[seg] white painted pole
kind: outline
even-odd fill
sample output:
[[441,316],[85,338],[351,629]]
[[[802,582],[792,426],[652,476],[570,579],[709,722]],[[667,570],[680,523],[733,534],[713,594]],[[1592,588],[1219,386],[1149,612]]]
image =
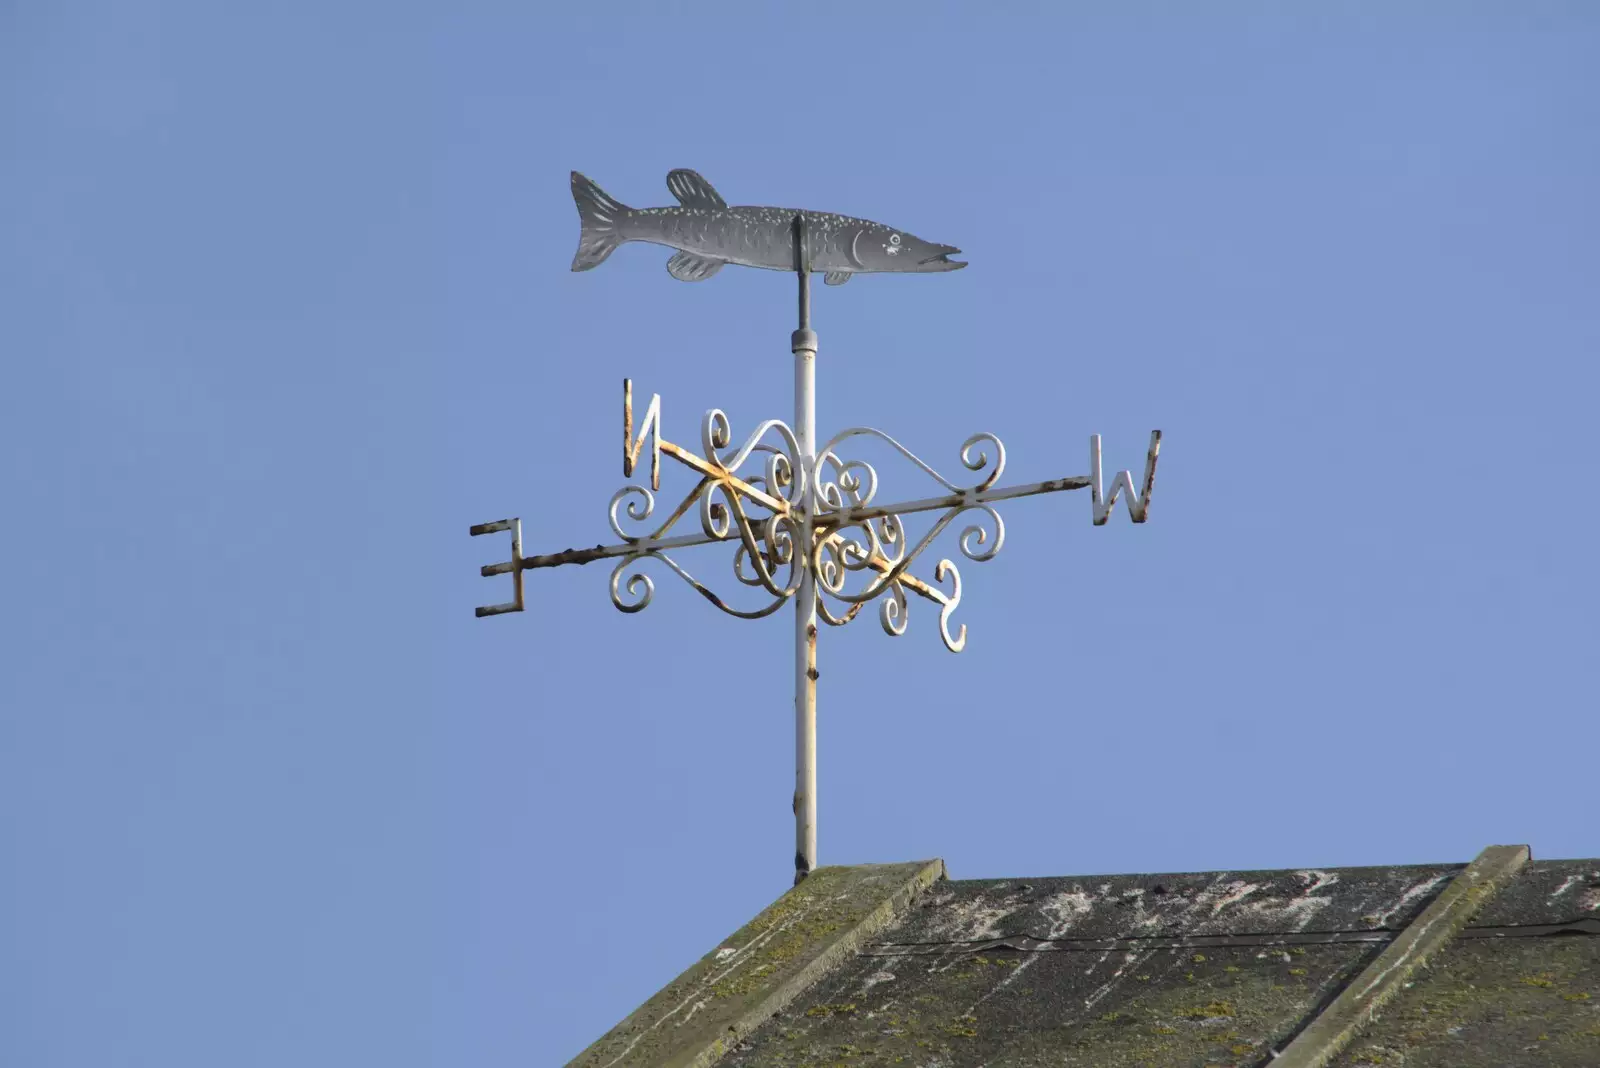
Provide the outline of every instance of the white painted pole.
[[794,359],[794,429],[804,470],[799,542],[794,552],[803,553],[801,581],[795,605],[795,734],[796,742],[794,812],[796,821],[795,884],[801,882],[817,864],[816,687],[817,620],[815,583],[811,555],[814,537],[815,489],[815,360],[818,342],[809,322],[810,279],[803,218],[795,218],[797,269],[799,280],[799,328],[792,335],[791,348]]

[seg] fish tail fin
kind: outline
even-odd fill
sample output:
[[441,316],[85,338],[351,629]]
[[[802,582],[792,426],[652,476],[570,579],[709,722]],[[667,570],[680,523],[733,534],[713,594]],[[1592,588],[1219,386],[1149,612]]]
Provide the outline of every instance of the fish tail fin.
[[571,174],[571,189],[580,216],[581,230],[579,245],[570,269],[575,272],[589,270],[599,265],[625,240],[618,232],[618,221],[630,209],[605,193],[595,182],[574,170]]

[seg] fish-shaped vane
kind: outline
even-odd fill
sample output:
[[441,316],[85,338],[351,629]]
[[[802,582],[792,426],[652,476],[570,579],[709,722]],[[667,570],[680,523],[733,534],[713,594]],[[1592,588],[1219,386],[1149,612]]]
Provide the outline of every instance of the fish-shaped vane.
[[731,206],[695,170],[679,169],[668,172],[667,186],[680,203],[677,207],[628,208],[604,192],[595,182],[574,170],[570,183],[581,221],[581,239],[572,263],[573,272],[598,267],[622,242],[643,241],[677,249],[666,265],[673,278],[693,282],[708,279],[728,263],[790,272],[797,268],[794,218],[803,217],[807,263],[811,271],[824,272],[827,285],[842,285],[859,272],[933,273],[959,269],[967,263],[948,259],[961,250],[953,246],[931,243],[884,224],[837,214],[758,206]]

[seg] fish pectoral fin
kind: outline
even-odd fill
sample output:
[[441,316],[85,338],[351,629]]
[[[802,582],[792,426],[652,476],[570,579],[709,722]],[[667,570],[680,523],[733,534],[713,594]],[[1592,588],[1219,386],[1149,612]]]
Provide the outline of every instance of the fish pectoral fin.
[[717,210],[725,210],[729,206],[711,184],[695,171],[688,169],[676,169],[669,172],[667,182],[669,190],[679,201],[682,206],[689,208],[701,208]]
[[667,261],[667,270],[675,278],[681,281],[692,282],[702,281],[715,275],[724,265],[726,261],[708,258],[684,251],[678,251]]
[[853,276],[853,272],[837,271],[827,271],[824,277],[825,284],[834,286],[846,284]]

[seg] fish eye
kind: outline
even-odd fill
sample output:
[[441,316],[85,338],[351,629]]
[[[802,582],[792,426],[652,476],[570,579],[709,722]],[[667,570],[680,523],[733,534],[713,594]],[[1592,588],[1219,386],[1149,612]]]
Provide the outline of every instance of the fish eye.
[[902,240],[900,234],[891,234],[889,240],[892,245],[900,245]]

